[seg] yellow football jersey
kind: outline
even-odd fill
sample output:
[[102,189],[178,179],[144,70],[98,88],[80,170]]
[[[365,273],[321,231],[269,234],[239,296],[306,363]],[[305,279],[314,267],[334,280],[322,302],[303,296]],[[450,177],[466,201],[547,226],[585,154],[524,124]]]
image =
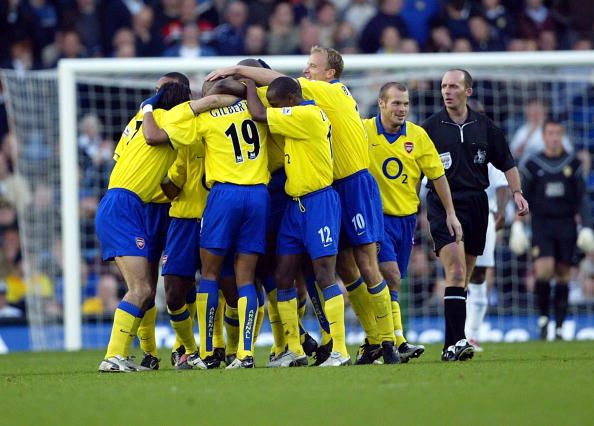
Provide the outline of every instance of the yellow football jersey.
[[204,158],[205,152],[203,143],[197,143],[179,150],[177,158],[169,170],[168,177],[181,191],[178,196],[171,202],[170,217],[179,218],[191,219],[195,218],[200,219],[203,213],[208,195],[208,191],[205,186],[204,177]]
[[209,189],[216,182],[246,185],[267,184],[270,179],[270,173],[268,169],[268,127],[264,124],[254,122],[248,110],[246,101],[242,100],[231,106],[213,109],[198,116],[197,125],[198,133],[205,143],[205,164],[206,182]]
[[334,179],[336,180],[344,178],[369,167],[369,157],[367,137],[358,110],[357,103],[346,86],[336,79],[331,83],[320,81],[311,81],[302,77],[298,79],[305,99],[312,99],[328,116],[332,125],[334,157]]
[[306,101],[299,106],[280,108],[267,108],[267,118],[270,131],[273,135],[279,134],[285,137],[284,156],[285,160],[284,164],[287,177],[285,192],[291,197],[299,197],[331,185],[333,181],[332,138],[332,132],[329,119],[321,108],[316,106],[313,101]]
[[152,112],[157,123],[169,135],[170,143],[157,146],[151,146],[147,144],[142,131],[143,112],[139,111],[127,125],[116,147],[114,158],[116,162],[110,177],[108,188],[122,188],[127,189],[137,194],[143,202],[158,202],[161,193],[160,183],[177,156],[176,149],[180,147],[195,143],[195,125],[196,119],[188,103],[183,103],[168,111],[159,109]]
[[444,168],[433,143],[423,128],[407,120],[401,128],[400,133],[394,135],[385,133],[379,116],[364,120],[370,143],[370,152],[371,160],[370,171],[377,181],[379,185],[384,213],[389,215],[404,216],[414,214],[418,211],[419,200],[417,192],[417,187],[424,173],[431,181],[444,175]]
[[[271,174],[284,166],[284,137],[278,134],[273,136],[269,134],[268,145],[268,167]],[[260,100],[266,108],[271,107],[266,96],[268,86],[257,87],[257,94]]]

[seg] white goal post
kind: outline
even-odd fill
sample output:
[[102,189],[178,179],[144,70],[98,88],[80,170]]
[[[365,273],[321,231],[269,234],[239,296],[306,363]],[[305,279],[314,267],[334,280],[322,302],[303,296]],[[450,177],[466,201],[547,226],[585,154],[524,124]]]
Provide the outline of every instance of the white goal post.
[[[62,234],[64,267],[64,349],[69,350],[79,350],[82,346],[80,265],[76,260],[81,257],[78,188],[77,167],[77,123],[78,119],[76,87],[78,78],[87,74],[98,76],[108,76],[115,73],[162,73],[174,71],[205,74],[218,67],[232,65],[244,58],[232,57],[214,57],[191,60],[155,58],[137,59],[107,59],[61,60],[58,67],[60,156]],[[373,55],[344,55],[345,71],[366,71],[379,70],[385,73],[392,70],[417,70],[427,67],[444,70],[455,67],[464,67],[470,70],[489,70],[493,68],[507,68],[509,72],[514,69],[526,74],[521,77],[530,80],[530,71],[546,67],[592,67],[593,73],[590,77],[590,83],[594,82],[594,51],[572,52],[515,52],[455,54]],[[262,57],[274,69],[294,75],[298,75],[305,65],[307,58],[303,56]]]

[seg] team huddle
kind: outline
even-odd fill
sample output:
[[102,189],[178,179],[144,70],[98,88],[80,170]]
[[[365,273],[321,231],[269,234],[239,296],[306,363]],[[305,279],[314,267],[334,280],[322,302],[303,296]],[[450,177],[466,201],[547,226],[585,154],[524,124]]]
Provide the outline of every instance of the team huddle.
[[[379,115],[361,120],[355,99],[339,79],[343,70],[343,58],[333,49],[313,47],[303,78],[293,79],[268,68],[264,62],[246,59],[236,66],[212,71],[202,89],[202,99],[190,100],[189,80],[181,73],[168,73],[158,80],[156,94],[142,103],[141,108],[128,124],[116,148],[108,190],[99,207],[96,222],[103,260],[115,260],[129,289],[116,310],[110,340],[99,372],[128,372],[158,369],[159,363],[154,332],[156,313],[154,302],[160,262],[165,284],[167,308],[176,337],[171,359],[176,369],[249,368],[254,367],[254,346],[267,310],[274,340],[267,363],[268,367],[337,366],[352,364],[345,342],[344,296],[337,282],[340,278],[366,337],[357,354],[355,364],[400,364],[422,355],[425,347],[408,343],[404,336],[398,293],[401,279],[406,277],[419,203],[417,190],[423,175],[430,181],[429,216],[435,249],[444,264],[448,285],[445,296],[446,336],[442,360],[461,361],[472,358],[474,349],[464,336],[465,290],[476,256],[483,252],[488,209],[483,209],[486,178],[458,193],[447,183],[454,168],[459,175],[464,155],[474,156],[474,172],[486,175],[488,161],[504,172],[520,214],[526,214],[528,207],[519,190],[519,178],[507,146],[478,138],[464,145],[464,126],[491,132],[467,111],[457,129],[462,139],[458,147],[440,148],[438,122],[430,118],[424,128],[408,121],[409,98],[406,86],[392,81],[383,85],[378,96]],[[312,339],[301,323],[308,296],[320,325],[321,342]],[[449,70],[441,84],[446,108],[451,100],[443,93],[457,85],[465,91],[466,71]],[[128,351],[137,335],[145,357],[136,364]],[[194,339],[194,321],[198,321],[200,344]],[[476,220],[467,215],[474,210],[486,215]],[[196,271],[201,275],[196,288]]]

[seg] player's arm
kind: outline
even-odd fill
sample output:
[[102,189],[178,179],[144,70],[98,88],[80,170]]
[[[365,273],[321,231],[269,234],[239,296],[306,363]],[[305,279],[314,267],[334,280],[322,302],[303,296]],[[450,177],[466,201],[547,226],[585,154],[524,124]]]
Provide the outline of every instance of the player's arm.
[[179,149],[178,151],[176,159],[169,169],[167,174],[163,179],[160,185],[165,194],[170,200],[174,200],[180,193],[187,179],[187,161],[189,153],[187,148]]
[[181,188],[177,187],[170,179],[168,176],[165,176],[162,181],[160,185],[163,192],[170,200],[174,200],[180,194],[181,190]]
[[498,230],[502,229],[505,224],[505,208],[507,204],[508,200],[508,190],[507,186],[496,187],[497,212],[495,220],[495,229]]
[[277,78],[285,75],[271,69],[245,66],[239,65],[234,66],[220,68],[211,72],[207,77],[209,81],[221,79],[229,76],[233,76],[237,78],[245,78],[253,80],[259,85],[268,85]]
[[460,242],[462,238],[462,227],[455,213],[449,184],[445,175],[431,181],[434,187],[446,212],[446,223],[451,236],[456,236],[456,242]]
[[513,197],[519,216],[526,216],[529,212],[529,206],[527,201],[524,197],[521,188],[521,184],[520,175],[518,170],[516,166],[515,166],[504,172],[510,189],[512,193]]
[[267,117],[266,108],[260,99],[258,95],[256,86],[254,80],[246,79],[241,82],[246,86],[246,100],[248,107],[250,113],[254,121],[263,123],[267,123]]

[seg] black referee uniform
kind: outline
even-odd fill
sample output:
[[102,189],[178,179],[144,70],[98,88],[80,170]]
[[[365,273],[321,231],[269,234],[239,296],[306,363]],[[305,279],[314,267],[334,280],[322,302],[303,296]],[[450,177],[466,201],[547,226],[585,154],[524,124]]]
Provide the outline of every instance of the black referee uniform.
[[[485,190],[489,185],[488,174],[488,163],[492,163],[498,169],[504,172],[514,167],[515,163],[503,133],[488,117],[468,108],[468,116],[464,123],[458,124],[450,118],[445,108],[428,118],[422,125],[434,143],[442,161],[451,191],[456,215],[462,226],[466,253],[477,257],[484,252],[489,211],[488,200]],[[427,197],[427,208],[431,234],[434,241],[436,255],[446,245],[456,241],[449,233],[446,223],[446,213],[431,183],[428,183],[429,193]]]

